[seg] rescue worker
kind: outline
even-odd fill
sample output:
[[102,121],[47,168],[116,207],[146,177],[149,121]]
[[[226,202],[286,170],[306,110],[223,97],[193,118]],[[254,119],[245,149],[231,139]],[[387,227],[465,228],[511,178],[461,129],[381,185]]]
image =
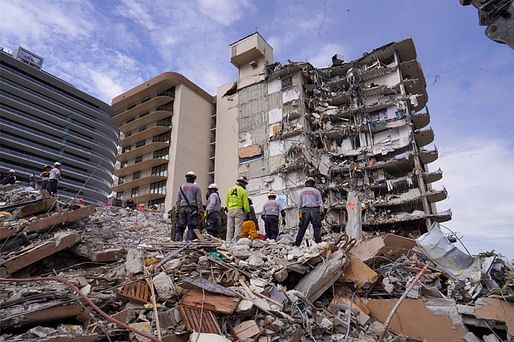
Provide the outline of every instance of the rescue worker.
[[215,183],[211,183],[208,187],[206,198],[207,200],[205,213],[206,217],[206,221],[207,233],[215,237],[218,237],[220,224],[221,224],[221,200],[218,191],[218,187]]
[[2,184],[4,185],[11,184],[15,184],[16,181],[15,170],[11,169],[8,173],[2,180]]
[[248,180],[245,176],[241,176],[236,180],[236,184],[228,189],[226,197],[226,207],[228,211],[227,216],[227,226],[226,241],[228,242],[237,241],[241,234],[242,228],[242,224],[246,217],[250,215],[250,210],[248,198],[248,193],[245,186],[248,184]]
[[261,217],[265,224],[265,230],[267,238],[276,240],[278,236],[279,232],[279,212],[282,217],[282,226],[286,226],[285,215],[285,211],[281,208],[279,203],[276,199],[276,194],[273,190],[268,193],[268,200],[264,204],[261,213]]
[[48,184],[47,189],[50,194],[50,195],[55,196],[57,195],[58,186],[58,182],[61,178],[61,163],[59,162],[55,162],[53,168],[50,170]]
[[40,176],[42,180],[41,189],[49,190],[48,189],[48,187],[50,172],[53,166],[49,165],[45,165],[42,172],[41,172]]
[[175,241],[182,241],[184,232],[187,226],[187,240],[193,240],[195,235],[193,230],[197,228],[203,207],[202,206],[201,189],[195,182],[197,175],[192,171],[190,171],[185,174],[186,182],[179,187],[177,198],[177,206],[179,207],[178,216],[178,221],[176,229]]
[[305,183],[305,187],[300,193],[298,201],[299,213],[299,230],[296,237],[295,246],[300,246],[309,223],[311,223],[314,231],[314,239],[316,243],[321,243],[321,215],[320,210],[324,209],[321,194],[314,186],[316,182],[313,177],[308,177]]

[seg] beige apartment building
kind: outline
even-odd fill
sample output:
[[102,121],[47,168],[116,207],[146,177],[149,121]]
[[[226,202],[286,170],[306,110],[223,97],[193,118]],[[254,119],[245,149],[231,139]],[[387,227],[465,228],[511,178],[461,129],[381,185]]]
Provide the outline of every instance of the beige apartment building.
[[166,72],[143,83],[112,99],[112,121],[120,130],[120,136],[115,174],[117,180],[113,189],[117,198],[123,201],[132,200],[136,205],[143,204],[147,207],[156,204],[161,211],[167,211],[172,207],[176,197],[176,191],[179,185],[184,182],[184,174],[191,169],[198,174],[197,182],[203,189],[212,181],[214,170],[214,151],[211,147],[211,143],[214,139],[215,125],[215,110],[213,97],[188,79],[178,73]]

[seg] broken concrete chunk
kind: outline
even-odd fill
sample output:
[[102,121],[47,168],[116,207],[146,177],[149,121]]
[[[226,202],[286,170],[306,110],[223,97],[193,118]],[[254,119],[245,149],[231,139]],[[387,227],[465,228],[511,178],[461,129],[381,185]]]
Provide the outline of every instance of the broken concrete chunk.
[[366,286],[366,285],[375,283],[378,279],[378,274],[358,258],[352,255],[349,256],[350,261],[348,265],[345,269],[341,277],[341,281],[353,283],[360,288]]
[[251,255],[248,259],[248,264],[252,267],[261,267],[264,265],[264,261],[260,256],[256,255]]
[[190,335],[189,340],[191,342],[230,342],[230,340],[221,335],[209,333],[200,333],[194,332]]
[[130,274],[135,274],[143,272],[144,262],[142,251],[134,248],[132,248],[127,251],[127,253],[125,265],[126,271]]
[[172,280],[171,279],[165,272],[160,272],[159,274],[154,277],[153,278],[153,283],[157,293],[158,298],[162,300],[170,299],[171,298],[175,295],[176,295]]
[[363,262],[367,262],[378,256],[384,256],[390,258],[413,248],[416,244],[415,240],[392,234],[386,234],[386,235],[373,238],[369,240],[361,241],[358,245],[351,249],[350,253],[358,258]]

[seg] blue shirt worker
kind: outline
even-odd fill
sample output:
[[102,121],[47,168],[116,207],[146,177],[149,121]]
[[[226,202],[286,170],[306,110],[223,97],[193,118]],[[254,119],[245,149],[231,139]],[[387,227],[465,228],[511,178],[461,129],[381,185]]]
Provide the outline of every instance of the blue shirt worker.
[[186,182],[179,187],[177,196],[178,208],[179,206],[178,214],[178,218],[176,230],[175,241],[182,241],[184,233],[187,227],[187,240],[193,240],[195,235],[193,230],[197,228],[199,223],[202,207],[201,189],[195,182],[197,175],[192,171],[190,171],[185,174]]
[[261,213],[261,217],[265,224],[265,230],[267,238],[276,240],[278,236],[279,232],[279,213],[282,217],[282,226],[285,226],[286,223],[285,218],[285,211],[281,208],[279,203],[276,199],[276,194],[273,190],[268,193],[268,200],[264,204]]
[[323,203],[321,193],[314,187],[315,183],[315,179],[312,177],[308,177],[305,183],[305,187],[300,193],[298,201],[300,222],[299,223],[299,230],[296,237],[295,246],[300,246],[309,223],[311,223],[314,231],[314,239],[316,243],[321,243],[321,217],[320,210],[323,206]]
[[206,215],[206,221],[207,233],[217,238],[219,233],[219,228],[221,224],[221,200],[218,191],[218,187],[215,183],[211,183],[208,187],[206,198],[207,199],[205,215]]

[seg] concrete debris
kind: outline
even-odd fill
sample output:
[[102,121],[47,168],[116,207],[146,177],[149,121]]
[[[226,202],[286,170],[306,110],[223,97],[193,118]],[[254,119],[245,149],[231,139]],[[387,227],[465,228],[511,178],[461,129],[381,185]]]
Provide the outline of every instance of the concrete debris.
[[[385,341],[429,340],[511,340],[514,329],[514,268],[511,261],[491,254],[479,259],[480,279],[455,277],[444,255],[434,257],[431,249],[420,249],[414,240],[392,234],[381,235],[361,242],[352,248],[345,233],[328,235],[322,243],[296,247],[291,245],[290,239],[264,240],[258,242],[230,244],[205,234],[202,238],[188,242],[170,241],[168,223],[152,211],[136,211],[111,207],[95,208],[59,201],[53,211],[23,218],[6,215],[1,227],[12,233],[4,240],[0,255],[0,340],[83,341],[110,340],[155,341],[307,341],[376,341],[385,328],[384,323],[392,308],[411,280],[428,261],[434,261],[398,308],[386,332]],[[38,194],[23,195],[18,189],[16,195],[0,193],[0,199],[16,198],[20,202],[2,204],[13,212],[19,210],[29,201],[38,201]],[[47,279],[57,274],[75,287]],[[100,258],[91,262],[91,250]],[[45,228],[26,232],[28,226]],[[52,216],[56,225],[47,227]]]

